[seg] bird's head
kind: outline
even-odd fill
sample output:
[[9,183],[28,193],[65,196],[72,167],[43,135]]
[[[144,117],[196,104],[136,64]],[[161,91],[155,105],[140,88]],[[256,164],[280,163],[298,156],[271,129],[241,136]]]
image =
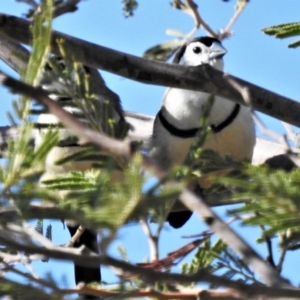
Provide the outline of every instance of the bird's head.
[[213,67],[221,71],[223,70],[224,63],[223,62],[223,57],[227,52],[225,48],[224,48],[219,40],[211,37],[200,37],[189,41],[182,46],[177,52],[174,58],[173,63],[184,65],[193,66],[198,66],[204,64],[209,64]]

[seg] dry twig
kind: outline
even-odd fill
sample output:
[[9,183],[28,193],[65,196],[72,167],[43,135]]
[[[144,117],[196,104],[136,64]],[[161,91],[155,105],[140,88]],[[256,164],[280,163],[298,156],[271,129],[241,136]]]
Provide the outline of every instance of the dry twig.
[[195,22],[195,26],[191,31],[191,32],[187,34],[187,39],[188,39],[194,35],[202,24],[203,27],[205,31],[206,30],[209,35],[213,37],[218,38],[218,36],[210,27],[204,20],[200,15],[198,8],[198,5],[192,0],[186,0],[186,2],[189,8],[188,12],[193,18]]
[[223,40],[223,39],[228,37],[232,35],[231,29],[236,22],[239,17],[245,8],[248,2],[247,0],[237,0],[237,2],[235,12],[233,16],[230,20],[226,27],[223,29],[221,31],[219,35],[219,39]]

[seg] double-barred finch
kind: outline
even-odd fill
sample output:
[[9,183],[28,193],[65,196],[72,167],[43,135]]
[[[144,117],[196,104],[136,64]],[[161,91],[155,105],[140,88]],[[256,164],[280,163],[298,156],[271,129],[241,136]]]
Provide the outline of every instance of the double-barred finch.
[[[75,73],[70,75],[69,79],[54,75],[56,71],[61,72],[66,68],[63,60],[59,59],[54,63],[55,67],[46,66],[43,79],[41,81],[41,86],[48,91],[51,98],[61,104],[64,109],[72,114],[86,125],[90,125],[84,114],[89,113],[89,120],[93,123],[92,127],[108,134],[112,134],[119,137],[123,134],[127,125],[123,116],[123,111],[118,96],[107,88],[99,73],[95,70],[84,66],[81,70],[84,74],[92,75],[89,82],[90,90],[94,97],[93,104],[85,102],[85,99],[78,99],[75,101],[70,95],[76,93],[76,89],[72,91],[72,84],[70,79],[75,76]],[[63,164],[56,164],[57,161],[66,158],[83,150],[83,146],[79,145],[77,140],[70,131],[59,125],[59,121],[54,115],[44,112],[39,115],[36,125],[38,132],[35,142],[35,147],[39,147],[46,132],[55,125],[57,125],[60,139],[58,144],[51,149],[46,158],[45,167],[45,171],[40,180],[42,182],[46,180],[52,179],[72,171],[85,171],[91,169],[95,161],[90,159],[75,161],[69,161]],[[100,268],[83,267],[75,264],[75,278],[76,284],[83,282],[87,284],[101,281],[101,275]],[[74,247],[79,247],[84,245],[94,252],[98,252],[97,234],[93,230],[85,229]],[[108,117],[102,118],[107,112],[115,121],[115,132],[109,132],[105,123]],[[67,221],[67,226],[72,237],[80,226],[73,221]],[[98,299],[97,297],[85,295],[83,299]],[[92,107],[97,111],[86,111],[82,114],[82,109],[88,110]]]
[[[168,88],[164,94],[162,106],[155,119],[151,143],[153,156],[157,163],[168,170],[176,165],[182,165],[194,141],[201,130],[200,125],[200,121],[206,111],[210,95],[204,92],[185,90],[177,88]],[[240,105],[219,96],[215,96],[208,119],[208,124],[212,133],[208,135],[203,145],[203,149],[210,149],[215,151],[222,157],[229,155],[236,160],[241,160],[246,159],[251,160],[255,143],[255,129],[250,109],[246,106]],[[192,40],[183,45],[176,54],[173,63],[190,66],[198,66],[204,64],[208,64],[219,70],[223,71],[223,57],[227,52],[219,40],[211,37],[200,37]],[[168,215],[167,220],[172,227],[177,228],[183,226],[190,217],[193,212],[187,211],[181,212],[173,212]]]

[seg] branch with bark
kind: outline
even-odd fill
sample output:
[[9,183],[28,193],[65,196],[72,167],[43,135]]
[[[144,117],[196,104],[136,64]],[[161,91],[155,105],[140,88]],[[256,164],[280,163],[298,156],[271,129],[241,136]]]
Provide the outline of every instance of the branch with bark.
[[78,249],[62,248],[57,246],[52,247],[48,246],[47,248],[34,245],[22,244],[8,236],[4,237],[0,235],[0,241],[6,244],[12,249],[20,249],[20,246],[27,253],[38,253],[53,258],[73,261],[80,265],[94,267],[100,264],[114,267],[121,270],[126,273],[133,274],[138,274],[140,278],[146,280],[151,283],[160,282],[170,282],[187,283],[196,282],[194,283],[205,282],[220,286],[226,286],[237,291],[243,295],[247,300],[249,297],[262,296],[260,295],[267,296],[274,298],[286,297],[291,298],[300,298],[300,290],[295,288],[279,287],[277,286],[272,288],[261,285],[249,285],[222,277],[210,274],[209,271],[202,269],[195,273],[186,275],[184,274],[158,272],[145,268],[133,265],[123,261],[118,260],[106,255],[97,255],[91,252],[87,249],[80,248]]
[[[74,59],[94,68],[98,68],[133,80],[148,84],[152,84],[178,88],[202,91],[212,94],[219,95],[237,103],[244,104],[243,97],[224,77],[224,73],[216,70],[207,65],[203,65],[198,67],[189,67],[148,60],[127,54],[91,43],[54,31],[52,37],[51,51],[56,54],[60,54],[57,40],[63,40],[68,51]],[[242,86],[247,86],[252,100],[252,105],[254,109],[296,126],[300,126],[299,116],[300,112],[300,103],[262,88],[236,77],[230,76]],[[0,14],[0,33],[4,38],[9,39],[29,45],[31,41],[30,27],[30,22],[16,17]]]

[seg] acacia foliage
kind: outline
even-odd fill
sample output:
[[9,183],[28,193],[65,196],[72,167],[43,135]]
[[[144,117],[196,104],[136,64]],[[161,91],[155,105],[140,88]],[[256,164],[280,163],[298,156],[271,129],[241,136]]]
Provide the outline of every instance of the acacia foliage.
[[[74,160],[78,161],[92,157],[98,161],[92,170],[85,172],[72,172],[47,181],[42,187],[39,183],[39,177],[44,171],[45,160],[49,151],[60,141],[59,134],[60,128],[55,127],[48,131],[37,150],[30,146],[30,132],[34,126],[32,111],[29,100],[21,96],[14,104],[17,119],[13,122],[21,127],[19,139],[10,143],[5,155],[5,163],[1,166],[0,173],[2,186],[1,195],[1,207],[12,206],[18,210],[19,217],[15,224],[27,221],[26,212],[37,198],[54,205],[67,218],[76,218],[83,226],[95,229],[101,234],[101,245],[104,255],[109,245],[114,241],[120,227],[131,222],[135,223],[142,219],[151,219],[161,224],[154,239],[158,239],[165,217],[185,183],[200,176],[213,176],[214,171],[227,170],[229,175],[218,180],[205,194],[208,200],[213,193],[224,195],[220,201],[244,202],[241,206],[229,212],[236,218],[242,220],[245,225],[261,228],[262,232],[259,242],[269,244],[271,240],[275,240],[283,255],[299,247],[299,231],[300,227],[298,198],[299,190],[299,173],[297,169],[287,172],[271,169],[265,166],[256,167],[233,162],[230,158],[222,159],[216,155],[203,153],[198,146],[193,149],[184,166],[172,171],[167,177],[148,189],[144,187],[149,175],[143,172],[142,156],[138,152],[130,161],[121,161],[108,153],[102,153],[93,146],[85,148],[80,152],[57,163],[64,164]],[[67,87],[66,93],[74,99],[74,105],[83,111],[83,120],[90,128],[113,137],[123,138],[127,132],[119,132],[111,113],[110,101],[100,103],[89,87],[89,78],[80,62],[74,62],[65,49],[62,41],[61,51],[67,67],[62,70],[52,62],[52,66],[56,78],[63,78]],[[184,263],[182,267],[182,274],[192,274],[201,268],[219,276],[245,283],[255,283],[262,284],[256,274],[222,241],[214,238],[212,231],[196,250],[191,260]],[[43,0],[41,4],[41,13],[36,14],[33,29],[33,40],[28,68],[22,75],[24,81],[33,85],[38,85],[46,63],[50,55],[50,44],[53,3],[49,0]],[[142,290],[146,286],[158,291],[171,291],[174,287],[170,284],[154,284],[140,278],[120,275],[118,291]],[[61,297],[58,286],[50,278],[36,282],[34,277],[31,273],[28,277],[32,288],[24,291],[25,295],[31,295],[33,289],[44,295],[40,297],[52,299]],[[23,287],[4,278],[5,283],[0,288],[2,295],[11,295],[17,300]],[[175,45],[167,46],[165,52],[163,45],[159,49],[151,48],[152,58],[165,60],[170,54],[169,50]],[[280,36],[296,35],[298,29],[296,25],[291,30],[289,26],[279,26],[278,31],[274,28],[268,32],[280,32]],[[36,230],[50,240],[57,234],[48,226],[44,234],[42,221],[37,221]],[[126,15],[131,15],[137,5],[136,1],[124,1]],[[15,253],[2,238],[3,247],[2,251],[6,254]],[[115,171],[123,173],[123,180],[115,182],[113,177]],[[182,183],[175,186],[165,184],[170,180],[180,178]],[[269,261],[280,271],[282,267],[281,258],[279,262]],[[17,233],[11,231],[3,224],[2,233],[7,230],[13,237]],[[20,240],[27,243],[28,236],[25,231]],[[101,125],[95,122],[96,116],[101,116]],[[168,273],[172,264],[160,270]],[[193,288],[195,283],[191,282],[186,286]],[[69,191],[62,197],[60,191]],[[53,290],[53,294],[47,293],[47,288]],[[4,268],[8,268],[7,264],[3,260]],[[38,282],[38,288],[32,284]],[[47,107],[39,107],[42,111]],[[104,283],[101,288],[107,288]],[[125,260],[127,254],[123,252]],[[212,283],[213,288],[218,287]]]

